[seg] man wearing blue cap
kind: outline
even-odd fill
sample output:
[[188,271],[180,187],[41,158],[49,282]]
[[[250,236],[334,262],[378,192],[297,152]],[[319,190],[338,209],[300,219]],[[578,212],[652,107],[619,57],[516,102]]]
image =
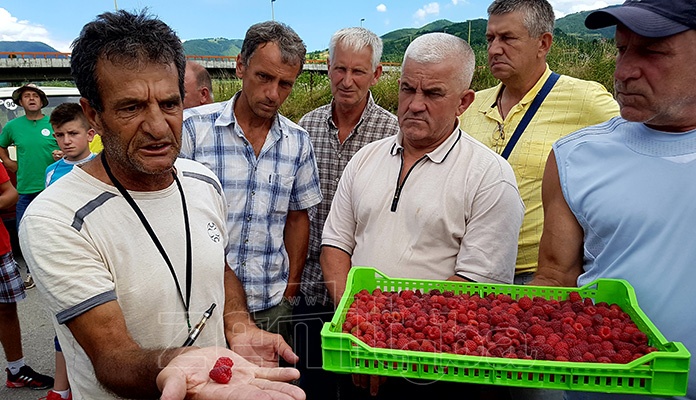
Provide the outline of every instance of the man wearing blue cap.
[[[592,29],[616,25],[617,55],[615,77],[616,98],[620,106],[621,116],[602,124],[580,130],[556,142],[547,163],[542,190],[545,214],[545,222],[540,248],[538,273],[532,284],[568,286],[583,285],[600,278],[620,278],[628,280],[635,289],[640,306],[668,340],[682,342],[692,354],[696,354],[696,321],[693,317],[693,288],[696,284],[696,246],[692,245],[696,220],[696,184],[696,80],[693,76],[696,53],[696,2],[692,0],[631,0],[618,7],[595,11],[587,17],[585,25]],[[696,399],[696,368],[691,366],[686,399]],[[567,399],[602,399],[603,395],[568,392]],[[617,399],[628,398],[612,394],[605,398]]]

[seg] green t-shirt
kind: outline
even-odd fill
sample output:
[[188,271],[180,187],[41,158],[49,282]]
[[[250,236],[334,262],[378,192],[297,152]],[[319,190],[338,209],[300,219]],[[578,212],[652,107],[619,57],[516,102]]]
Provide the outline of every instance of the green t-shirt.
[[37,193],[43,190],[45,186],[45,171],[47,166],[53,163],[52,151],[60,149],[54,137],[52,128],[49,122],[49,117],[45,116],[41,119],[36,121],[28,120],[25,115],[9,121],[2,130],[0,137],[0,147],[7,147],[14,144],[16,148],[18,168],[17,175],[17,191],[21,194]]

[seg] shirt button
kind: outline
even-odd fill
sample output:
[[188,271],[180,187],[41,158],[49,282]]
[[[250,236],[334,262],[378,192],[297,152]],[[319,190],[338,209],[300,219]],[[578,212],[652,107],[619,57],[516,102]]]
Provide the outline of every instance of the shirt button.
[[251,219],[251,216],[248,216],[247,219],[247,221],[251,221],[252,217]]
[[337,182],[338,183],[340,178],[338,178],[338,177],[334,179],[336,183]]
[[255,195],[255,191],[252,191],[251,194],[253,197]]

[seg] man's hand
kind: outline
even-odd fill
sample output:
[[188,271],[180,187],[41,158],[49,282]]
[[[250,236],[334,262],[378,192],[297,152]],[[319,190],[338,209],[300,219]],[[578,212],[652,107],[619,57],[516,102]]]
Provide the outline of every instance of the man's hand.
[[279,356],[289,363],[294,364],[300,359],[292,350],[292,349],[284,340],[282,336],[265,331],[252,324],[245,324],[237,323],[230,329],[226,329],[226,337],[231,349],[249,361],[263,367],[274,367],[278,365]]
[[[253,364],[234,352],[219,346],[199,349],[190,350],[172,359],[169,363],[157,376],[157,386],[162,391],[161,400],[169,400],[191,398],[202,400],[210,399],[243,400],[271,399],[284,400],[301,400],[306,398],[304,392],[298,387],[286,382],[299,378],[299,371],[292,368],[265,368]],[[231,381],[226,384],[220,384],[211,380],[208,375],[210,370],[218,358],[223,356],[230,357],[234,362]]]
[[380,384],[381,385],[386,381],[386,377],[382,376],[371,375],[357,374],[353,374],[352,378],[354,385],[365,389],[369,389],[371,396],[377,396]]

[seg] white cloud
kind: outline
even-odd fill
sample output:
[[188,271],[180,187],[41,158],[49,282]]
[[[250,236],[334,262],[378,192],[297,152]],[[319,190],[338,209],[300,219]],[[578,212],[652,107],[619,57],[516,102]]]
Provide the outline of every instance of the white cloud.
[[416,20],[421,21],[429,15],[435,15],[435,16],[439,15],[440,9],[439,3],[433,2],[423,6],[423,7],[419,9],[415,12],[414,17]]
[[624,0],[549,0],[554,9],[556,17],[560,18],[569,14],[590,10],[598,9],[606,7],[610,5],[621,4]]
[[456,6],[459,2],[459,0],[452,0],[452,4]]
[[377,11],[380,12],[386,12],[387,10],[387,8],[385,4],[379,4],[376,8]]
[[6,9],[0,7],[0,41],[36,41],[45,43],[62,52],[70,52],[70,43],[52,39],[50,33],[42,25],[30,23],[30,21],[22,20],[12,16]]

